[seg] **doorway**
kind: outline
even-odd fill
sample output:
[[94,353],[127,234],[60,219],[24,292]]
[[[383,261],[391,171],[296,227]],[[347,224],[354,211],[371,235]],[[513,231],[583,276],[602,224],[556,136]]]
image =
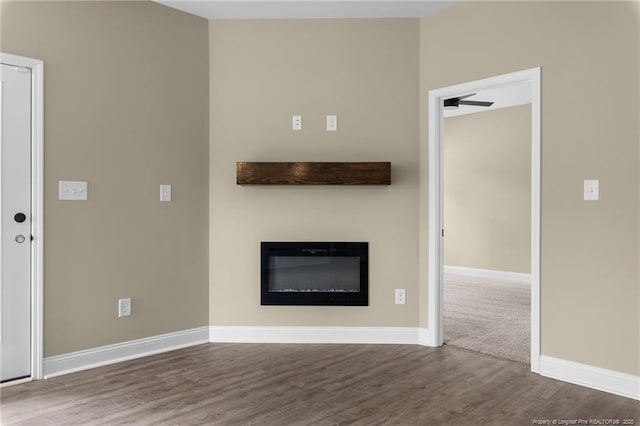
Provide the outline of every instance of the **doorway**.
[[541,68],[526,70],[429,91],[429,121],[428,150],[429,154],[428,189],[428,315],[429,332],[427,342],[431,346],[439,346],[443,344],[443,299],[444,295],[443,244],[445,230],[443,226],[443,143],[444,117],[444,100],[454,97],[460,97],[486,90],[496,89],[511,85],[527,84],[530,92],[531,102],[531,240],[530,260],[531,284],[530,294],[531,312],[531,338],[530,353],[531,371],[539,373],[540,343],[540,145],[540,84]]
[[42,231],[43,227],[43,62],[38,60],[1,53],[0,58],[0,133],[1,141],[0,182],[1,241],[0,250],[0,307],[1,323],[0,346],[1,350],[0,377],[3,384],[42,378],[42,299],[43,277],[42,273],[43,253]]
[[443,248],[444,277],[443,339],[444,344],[529,365],[530,353],[530,206],[531,122],[530,103],[526,94],[531,92],[527,84],[507,86],[503,89],[479,92],[468,98],[474,102],[481,100],[491,105],[470,107],[466,112],[459,108],[445,109],[443,153],[443,222],[445,233]]

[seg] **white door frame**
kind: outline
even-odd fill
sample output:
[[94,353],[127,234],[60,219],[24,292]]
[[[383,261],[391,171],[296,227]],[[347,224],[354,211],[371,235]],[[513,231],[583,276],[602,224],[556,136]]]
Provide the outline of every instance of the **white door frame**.
[[43,228],[44,218],[43,214],[44,186],[44,63],[40,60],[8,54],[0,53],[0,62],[9,65],[25,67],[31,69],[32,87],[31,170],[31,202],[32,224],[31,232],[33,239],[31,246],[31,379],[42,379],[43,375],[43,279]]
[[541,67],[530,69],[429,91],[428,120],[428,168],[428,310],[428,324],[429,330],[427,342],[429,346],[439,346],[443,344],[443,257],[442,253],[443,207],[443,181],[442,177],[443,161],[442,141],[444,127],[443,104],[444,99],[484,90],[516,84],[529,83],[531,92],[531,251],[531,371],[538,373],[540,361],[540,215],[541,137]]

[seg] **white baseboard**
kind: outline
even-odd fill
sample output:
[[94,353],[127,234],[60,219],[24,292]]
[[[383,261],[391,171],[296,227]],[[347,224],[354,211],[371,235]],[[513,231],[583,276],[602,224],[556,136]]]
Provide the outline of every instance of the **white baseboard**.
[[425,328],[418,328],[418,344],[422,346],[434,346],[432,341],[432,337],[429,329]]
[[503,271],[482,269],[445,265],[443,268],[445,274],[451,274],[474,277],[496,279],[501,280],[522,282],[527,283],[531,283],[531,274]]
[[[416,327],[288,327],[266,326],[209,326],[171,333],[50,357],[44,358],[44,377],[48,378],[186,347],[209,342],[258,343],[325,343],[348,344],[414,344],[430,346],[431,334],[429,329]],[[547,377],[634,399],[640,400],[640,377],[579,363],[541,355],[540,360],[540,374]]]
[[206,326],[197,328],[154,336],[106,346],[44,358],[44,379],[48,378],[137,358],[199,344],[208,343],[209,339],[209,328]]
[[313,327],[257,326],[210,326],[210,342],[245,343],[314,343],[363,344],[419,344],[419,329],[415,327]]
[[592,366],[547,356],[541,354],[540,361],[540,374],[547,377],[599,390],[633,399],[640,400],[640,377],[615,371]]

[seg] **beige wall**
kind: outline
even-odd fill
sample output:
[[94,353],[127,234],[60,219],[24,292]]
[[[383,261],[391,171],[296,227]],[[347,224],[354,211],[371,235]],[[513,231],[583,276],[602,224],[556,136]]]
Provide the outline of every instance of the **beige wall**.
[[[208,324],[217,325],[256,325],[427,326],[425,228],[426,220],[426,108],[427,90],[537,66],[543,67],[542,248],[542,354],[635,374],[640,374],[639,209],[639,109],[637,96],[617,96],[615,107],[606,103],[616,94],[639,93],[638,3],[467,2],[419,20],[210,21],[200,19],[149,2],[2,2],[1,51],[45,60],[45,230],[45,351],[47,356]],[[259,242],[263,240],[363,240],[371,242],[371,293],[369,308],[259,307]],[[388,187],[236,187],[234,162],[239,161],[392,161],[394,183]],[[90,200],[81,204],[57,201],[57,182],[65,178],[89,181]],[[602,192],[600,202],[582,202],[582,179],[599,178]],[[133,317],[116,319],[116,300],[133,297]],[[158,203],[158,184],[173,183],[174,202]],[[339,132],[324,132],[324,115],[339,114]],[[408,288],[408,305],[393,305],[393,288]],[[304,131],[290,131],[292,114],[304,115]]]
[[529,273],[531,264],[530,246],[531,236],[531,110],[530,104],[445,118],[443,153],[444,193],[444,226],[446,230],[444,244],[444,265],[524,273]]
[[[44,336],[45,357],[200,326],[207,325],[208,263],[208,104],[207,21],[148,2],[2,2],[1,52],[43,59],[45,66],[45,266]],[[57,199],[58,180],[83,180],[89,182],[89,202],[62,202]],[[117,319],[117,298],[133,298],[133,316]],[[173,184],[173,202],[164,204],[158,202],[160,183]]]
[[[427,90],[538,66],[542,66],[542,238],[541,281],[542,354],[632,374],[640,374],[640,305],[638,259],[638,213],[639,183],[638,145],[639,89],[639,16],[637,3],[611,2],[466,2],[421,19],[421,117],[426,117]],[[601,196],[598,202],[582,201],[582,183],[584,179],[600,179]],[[427,137],[426,120],[421,120],[421,150],[426,157]],[[421,308],[421,323],[426,324],[426,309]],[[421,211],[426,212],[426,200],[421,196]],[[421,269],[421,282],[426,283],[425,271]],[[424,176],[427,167],[424,163],[420,173]],[[461,27],[465,31],[449,31]]]
[[[210,21],[210,110],[211,114],[210,175],[210,324],[215,325],[257,325],[415,326],[417,322],[417,279],[418,97],[418,19],[391,20],[372,20]],[[370,307],[260,307],[259,243],[266,240],[297,241],[368,241],[370,245]],[[384,187],[348,186],[343,187],[239,186],[235,184],[235,161],[392,161],[392,185]],[[324,131],[326,114],[338,114],[338,133]],[[408,304],[394,305],[394,288],[406,288]],[[294,113],[303,115],[303,131],[291,131],[291,117]]]

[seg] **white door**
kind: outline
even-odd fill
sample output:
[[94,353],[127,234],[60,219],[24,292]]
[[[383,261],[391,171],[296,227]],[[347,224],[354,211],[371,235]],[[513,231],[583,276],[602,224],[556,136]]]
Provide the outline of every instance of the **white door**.
[[1,139],[0,164],[0,182],[1,192],[0,203],[1,219],[0,236],[1,240],[0,253],[0,301],[1,329],[0,378],[2,382],[31,376],[31,228],[31,69],[8,65],[3,63],[0,72],[0,105],[1,109],[0,128]]

